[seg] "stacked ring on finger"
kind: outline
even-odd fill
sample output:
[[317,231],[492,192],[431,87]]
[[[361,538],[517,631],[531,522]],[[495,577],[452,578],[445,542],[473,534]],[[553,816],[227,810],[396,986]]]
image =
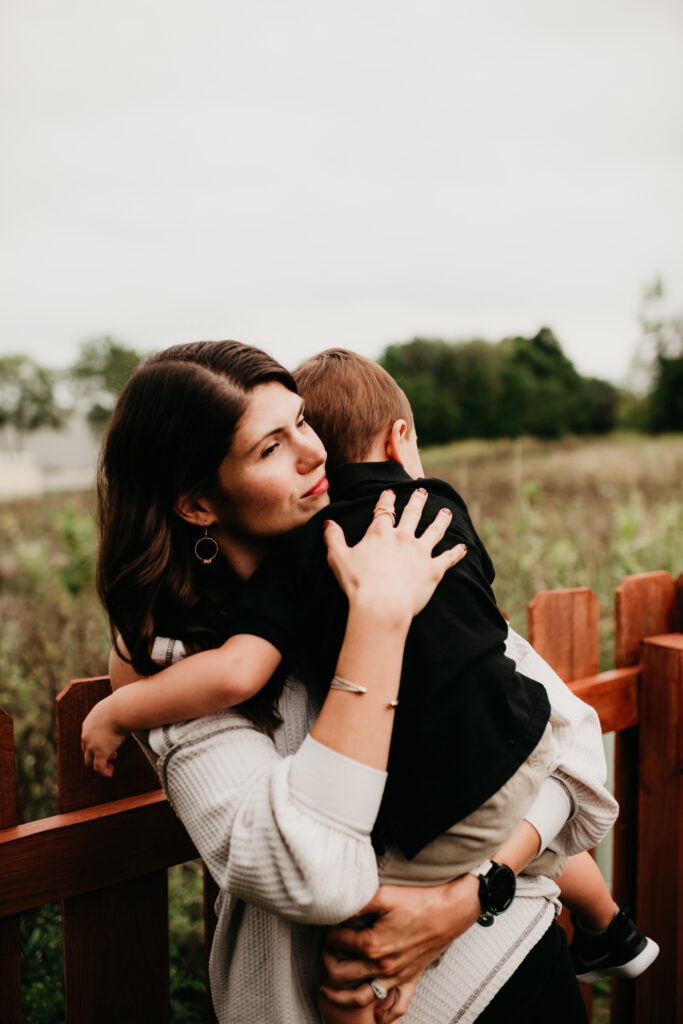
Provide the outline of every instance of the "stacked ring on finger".
[[392,522],[392,526],[395,526],[395,513],[389,509],[379,505],[374,508],[373,514],[373,518],[383,515],[387,515],[391,518]]
[[375,996],[379,1000],[383,1000],[387,998],[388,994],[388,990],[376,980],[372,979],[370,982],[370,986]]

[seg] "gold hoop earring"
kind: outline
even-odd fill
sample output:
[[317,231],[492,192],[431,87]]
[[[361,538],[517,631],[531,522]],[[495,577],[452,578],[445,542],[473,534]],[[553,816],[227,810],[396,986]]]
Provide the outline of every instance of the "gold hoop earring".
[[[194,551],[196,557],[203,565],[210,565],[218,555],[219,547],[215,539],[208,534],[208,528],[205,526],[204,536],[199,538],[195,544]],[[202,556],[200,545],[213,545],[213,549],[209,555],[206,551]]]

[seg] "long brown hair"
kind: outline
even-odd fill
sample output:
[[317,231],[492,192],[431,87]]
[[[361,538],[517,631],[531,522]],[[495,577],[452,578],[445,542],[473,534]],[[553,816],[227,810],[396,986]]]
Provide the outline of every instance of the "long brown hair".
[[[229,449],[239,420],[247,406],[249,394],[257,385],[275,381],[296,392],[292,376],[266,352],[234,341],[202,342],[174,346],[148,358],[129,378],[112,416],[101,449],[97,472],[99,540],[97,589],[109,617],[114,643],[119,632],[129,651],[131,663],[142,676],[161,670],[151,659],[152,642],[157,635],[180,638],[190,652],[218,646],[225,640],[227,606],[239,583],[225,560],[219,557],[211,566],[202,565],[194,555],[194,544],[202,533],[173,511],[180,496],[198,497],[216,489],[218,469]],[[251,717],[260,724],[276,724],[272,701],[277,696],[272,687],[254,698]]]

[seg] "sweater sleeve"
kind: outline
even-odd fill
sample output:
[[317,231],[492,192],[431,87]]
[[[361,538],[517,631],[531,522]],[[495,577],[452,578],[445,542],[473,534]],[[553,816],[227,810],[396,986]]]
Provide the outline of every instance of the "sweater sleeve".
[[562,800],[571,802],[571,815],[553,837],[558,821],[549,810],[550,804],[538,807],[537,821],[532,822],[546,842],[558,853],[569,856],[595,846],[611,828],[618,814],[618,804],[605,786],[607,771],[598,716],[594,709],[574,695],[569,688],[524,638],[509,628],[506,652],[515,662],[519,671],[543,684],[549,695],[555,754],[549,771],[558,793],[563,790]]
[[[335,924],[361,909],[374,893],[379,885],[375,855],[369,838],[386,782],[386,773],[347,758],[307,736],[291,755],[281,756],[274,742],[235,710],[225,710],[209,716],[151,731],[148,739],[166,795],[219,887],[232,895],[288,920],[312,924]],[[283,730],[305,732],[308,727],[305,691],[293,682],[284,691]]]

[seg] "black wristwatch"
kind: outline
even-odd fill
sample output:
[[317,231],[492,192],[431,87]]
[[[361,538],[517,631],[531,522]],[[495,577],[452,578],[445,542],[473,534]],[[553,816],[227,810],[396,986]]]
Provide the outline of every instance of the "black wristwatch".
[[479,924],[486,927],[493,925],[495,916],[504,912],[512,903],[516,889],[516,878],[514,872],[506,865],[487,860],[469,872],[479,879],[479,897],[482,910],[482,914],[478,920]]

